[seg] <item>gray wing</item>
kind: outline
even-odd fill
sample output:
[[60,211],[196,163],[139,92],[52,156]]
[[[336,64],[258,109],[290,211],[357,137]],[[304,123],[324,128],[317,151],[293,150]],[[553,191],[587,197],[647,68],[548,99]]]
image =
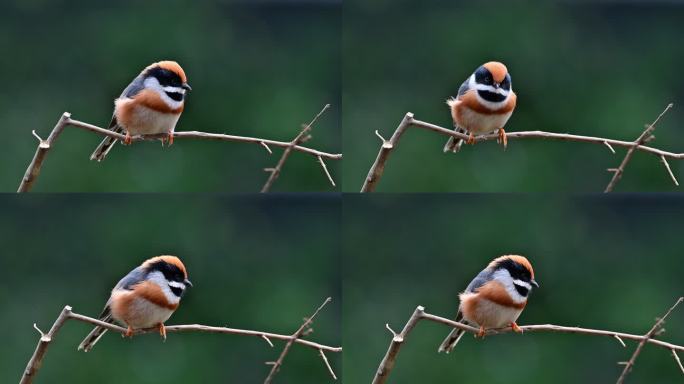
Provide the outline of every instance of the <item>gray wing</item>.
[[144,89],[144,79],[142,75],[139,75],[125,88],[119,98],[132,98],[136,95],[142,90]]
[[458,93],[458,97],[462,96],[470,90],[469,85],[469,81],[470,77],[468,77],[461,85],[459,88]]
[[466,289],[466,292],[474,292],[488,281],[489,281],[493,272],[488,269],[484,269],[473,279]]
[[137,267],[120,280],[114,288],[114,290],[122,289],[127,290],[131,290],[133,286],[143,281],[146,274],[145,270],[141,267]]

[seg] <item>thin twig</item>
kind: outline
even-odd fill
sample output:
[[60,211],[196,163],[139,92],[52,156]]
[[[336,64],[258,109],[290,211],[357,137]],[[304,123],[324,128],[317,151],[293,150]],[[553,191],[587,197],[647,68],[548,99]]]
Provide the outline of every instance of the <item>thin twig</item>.
[[[122,141],[126,139],[125,135],[84,122],[72,119],[70,113],[65,112],[60,118],[47,139],[43,140],[33,130],[33,135],[38,139],[39,145],[20,183],[17,192],[27,192],[31,190],[40,173],[44,161],[48,151],[53,147],[54,143],[67,126],[75,127],[101,135],[114,138]],[[182,131],[173,133],[174,139],[200,139],[233,142],[253,143],[263,146],[271,153],[270,146],[286,148],[317,157],[335,160],[342,160],[342,154],[334,154],[320,151],[298,145],[292,146],[290,142],[285,142],[253,137],[220,134],[195,131]],[[156,140],[169,137],[167,134],[153,134],[151,135],[137,135],[132,137],[130,141]]]
[[667,317],[675,308],[678,305],[684,300],[684,297],[680,297],[665,314],[665,315],[658,319],[651,329],[646,334],[640,342],[634,352],[630,359],[625,366],[623,370],[616,383],[618,384],[622,384],[634,365],[637,358],[647,341],[651,339],[661,327]]
[[683,374],[684,374],[684,366],[683,366],[681,361],[678,355],[674,349],[671,350],[673,356],[677,363],[679,367]]
[[323,308],[326,305],[332,300],[329,296],[317,309],[309,318],[306,318],[302,325],[301,325],[293,335],[291,335],[289,340],[283,349],[277,360],[272,365],[271,371],[269,373],[264,382],[264,384],[270,384],[283,363],[283,361],[293,343],[300,338],[309,325],[310,325],[315,317]]
[[[270,173],[269,177],[262,188],[260,193],[265,193],[269,191],[272,185],[278,177],[285,162],[293,149],[310,138],[307,133],[312,129],[312,126],[316,121],[330,106],[330,104],[326,104],[317,115],[313,118],[309,124],[305,125],[296,137],[289,144],[285,149],[276,166],[269,171]],[[324,166],[324,170],[327,171]]]
[[[396,334],[387,324],[386,327],[393,335],[389,349],[380,364],[374,378],[373,383],[385,383],[394,366],[399,350],[408,336],[410,332],[420,320],[426,320],[432,322],[446,325],[452,328],[457,328],[473,334],[478,334],[480,328],[478,328],[446,318],[430,314],[425,311],[424,307],[418,306],[409,319],[400,334]],[[638,335],[612,331],[554,325],[550,324],[543,324],[541,325],[532,325],[520,326],[520,328],[525,334],[535,332],[550,332],[604,336],[613,338],[632,340],[654,345],[673,351],[684,351],[684,346],[674,344],[658,340],[642,335]],[[484,335],[488,336],[512,332],[511,327],[497,329],[487,329]]]
[[332,186],[335,187],[336,185],[330,173],[329,172],[327,167],[322,157],[318,156],[318,160],[323,170]]
[[[627,152],[620,165],[613,173],[613,175],[609,183],[603,193],[613,192],[612,191],[617,183],[621,178],[624,172],[626,166],[631,159],[637,147],[649,141],[652,136],[652,132],[655,130],[655,126],[660,119],[673,105],[671,102],[656,119],[654,122],[647,126],[640,136],[637,138]],[[661,159],[665,159],[664,158],[661,154]]]
[[[44,357],[48,347],[55,337],[57,333],[67,320],[73,320],[105,328],[110,331],[116,332],[123,335],[127,332],[126,328],[73,312],[71,306],[65,306],[50,330],[47,334],[43,333],[34,323],[34,328],[42,335],[33,355],[29,361],[21,379],[20,384],[31,384],[43,362]],[[290,344],[295,343],[320,351],[325,351],[335,353],[343,352],[341,347],[333,347],[310,341],[304,340],[298,338],[293,340],[292,336],[259,331],[222,327],[217,327],[195,324],[189,325],[173,325],[165,327],[167,333],[198,332],[220,334],[231,334],[258,337],[265,339],[271,344],[269,339],[276,339],[286,341]],[[157,327],[146,329],[139,329],[134,331],[134,335],[159,332]]]
[[[360,192],[374,192],[383,175],[390,152],[395,150],[400,137],[405,133],[408,127],[420,128],[446,136],[467,140],[469,136],[465,134],[433,124],[415,119],[413,114],[409,112],[404,117],[401,123],[394,132],[390,140],[385,140],[376,130],[375,134],[382,140],[382,144],[374,163],[371,167]],[[588,136],[537,131],[523,131],[519,132],[507,132],[506,136],[508,140],[523,139],[540,139],[592,143],[610,147],[619,147],[632,148],[636,150],[670,159],[684,159],[684,153],[675,153],[644,145],[637,145],[632,141],[626,141]],[[475,142],[498,140],[498,133],[475,136]]]
[[[328,371],[334,380],[337,380],[337,377],[334,372],[323,350],[319,350],[319,354],[323,360],[328,370]],[[676,357],[677,359],[679,358],[677,357]]]
[[678,180],[676,178],[671,169],[669,164],[666,159],[662,154],[660,157],[661,161],[664,165],[673,182],[676,186],[679,186]]

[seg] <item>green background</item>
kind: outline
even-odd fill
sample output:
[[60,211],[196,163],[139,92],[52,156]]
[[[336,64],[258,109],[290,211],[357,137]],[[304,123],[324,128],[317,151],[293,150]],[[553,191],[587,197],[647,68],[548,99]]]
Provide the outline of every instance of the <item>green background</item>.
[[[115,195],[49,195],[16,197],[7,195],[0,202],[0,242],[3,246],[0,268],[4,275],[0,282],[3,340],[0,350],[0,383],[17,382],[39,339],[33,323],[46,333],[65,305],[72,305],[74,312],[97,317],[117,281],[147,258],[165,253],[181,256],[195,286],[186,293],[179,308],[166,324],[203,324],[292,334],[328,295],[334,299],[316,318],[310,339],[332,346],[340,346],[341,281],[339,263],[339,205],[334,198],[310,195],[262,198],[254,197]],[[89,354],[75,349],[92,327],[86,324],[69,320],[51,345],[35,383],[261,383],[270,369],[264,362],[276,360],[285,343],[274,340],[275,348],[270,348],[265,341],[254,337],[197,333],[170,333],[164,344],[156,334],[144,335],[125,340],[115,333],[107,333]],[[332,381],[317,352],[310,348],[294,345],[274,383],[326,383]],[[327,353],[331,364],[341,376],[341,354]]]
[[[137,74],[150,63],[166,59],[176,60],[182,65],[194,90],[188,97],[185,110],[177,126],[177,131],[194,130],[289,141],[329,102],[332,106],[314,126],[312,139],[306,145],[331,153],[341,153],[340,115],[340,23],[341,5],[337,2],[292,2],[264,1],[254,2],[173,0],[141,2],[129,0],[115,2],[20,0],[10,0],[0,3],[0,44],[4,56],[0,62],[3,90],[0,94],[0,125],[3,129],[4,149],[0,153],[0,191],[15,191],[38,145],[30,130],[45,138],[65,110],[71,112],[73,118],[103,127],[108,126],[113,110],[113,101]],[[67,128],[47,157],[34,191],[124,191],[131,192],[232,191],[253,192],[259,190],[268,176],[262,169],[275,166],[282,151],[274,148],[271,156],[260,145],[179,138],[171,148],[162,148],[159,142],[136,143],[130,147],[116,146],[105,161],[98,164],[87,159],[103,137],[75,128]],[[282,174],[273,187],[274,191],[334,191],[314,157],[295,152],[287,162]],[[328,160],[332,175],[340,182],[339,161]]]
[[[463,195],[367,196],[344,196],[344,243],[343,332],[345,381],[352,383],[370,382],[391,341],[386,322],[398,333],[418,305],[423,305],[429,313],[449,318],[455,315],[458,305],[457,296],[489,261],[501,255],[515,253],[527,256],[533,265],[540,288],[532,293],[518,324],[555,324],[645,334],[684,291],[681,275],[684,265],[681,255],[681,218],[684,213],[684,197],[671,195],[618,196],[608,199],[599,195],[574,198],[508,194],[486,196]],[[614,383],[623,368],[616,363],[629,359],[637,343],[626,341],[628,349],[609,337],[550,333],[509,334],[476,340],[467,334],[450,355],[437,354],[437,348],[449,331],[447,326],[421,321],[401,349],[389,383]],[[681,383],[682,375],[669,350],[646,345],[627,381],[633,383]],[[662,339],[681,345],[684,340],[684,307],[679,306],[668,319]]]
[[[517,109],[505,128],[509,131],[537,130],[604,137],[632,141],[671,101],[676,105],[657,126],[654,146],[674,152],[684,152],[684,78],[681,71],[684,3],[675,1],[467,1],[345,0],[343,27],[343,70],[344,191],[359,191],[381,144],[373,132],[377,130],[388,139],[407,111],[414,112],[415,118],[449,128],[453,125],[445,100],[456,93],[461,83],[483,62],[499,60],[507,64],[518,99]],[[466,192],[603,191],[611,176],[605,169],[617,167],[626,151],[618,148],[615,156],[603,145],[533,139],[511,140],[505,153],[493,141],[466,147],[456,156],[441,153],[447,137],[415,128],[408,131],[389,160],[377,190],[388,192],[421,192],[462,191]],[[657,157],[638,152],[615,190],[624,191],[660,191],[677,190]],[[680,180],[684,179],[684,168],[674,159],[670,164]]]

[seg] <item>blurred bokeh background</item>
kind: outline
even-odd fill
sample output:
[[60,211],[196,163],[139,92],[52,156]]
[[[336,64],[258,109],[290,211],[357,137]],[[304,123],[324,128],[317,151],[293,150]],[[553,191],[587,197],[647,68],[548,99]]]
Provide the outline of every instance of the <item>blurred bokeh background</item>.
[[[0,156],[0,191],[15,191],[37,145],[31,129],[45,138],[65,110],[71,112],[73,118],[103,127],[107,126],[112,115],[113,101],[133,78],[148,64],[165,59],[177,60],[184,68],[193,88],[176,131],[195,130],[290,141],[327,102],[333,106],[315,125],[312,139],[306,145],[331,153],[341,153],[341,137],[339,124],[341,84],[340,80],[341,1],[266,0],[262,1],[194,0],[96,2],[81,0],[5,0],[0,5],[0,45],[5,56],[0,62],[4,92],[0,93],[0,119],[5,147]],[[87,158],[103,137],[75,128],[67,128],[46,160],[34,191],[173,191],[258,191],[268,176],[262,169],[275,165],[282,151],[275,149],[271,156],[259,145],[198,140],[179,140],[170,148],[162,148],[158,142],[137,143],[130,147],[117,146],[103,163],[90,162]],[[295,153],[288,161],[273,191],[334,191],[313,157]],[[341,180],[339,161],[327,161],[334,178]]]
[[[147,258],[164,253],[179,255],[185,263],[194,286],[184,297],[180,307],[166,324],[205,324],[292,334],[328,295],[334,299],[315,320],[310,338],[328,345],[340,346],[341,284],[339,262],[339,204],[331,197],[309,195],[265,198],[252,197],[117,195],[50,195],[6,196],[0,200],[0,243],[3,247],[0,268],[4,273],[0,282],[1,326],[4,331],[0,357],[0,383],[17,382],[39,339],[33,323],[47,332],[64,305],[71,305],[75,312],[97,317],[117,281]],[[86,324],[70,320],[64,326],[49,349],[35,383],[262,383],[270,368],[265,362],[276,360],[285,343],[274,341],[275,348],[270,348],[264,340],[245,336],[198,333],[169,334],[164,344],[157,335],[146,335],[124,340],[117,334],[107,333],[90,353],[79,352],[75,349],[92,327]],[[316,350],[294,345],[274,383],[326,383],[332,381]],[[332,365],[341,376],[341,354],[327,354]]]
[[[490,60],[500,60],[508,65],[519,104],[506,128],[510,131],[539,130],[632,140],[672,101],[675,105],[657,127],[652,145],[675,152],[684,152],[684,77],[681,72],[684,2],[666,0],[508,1],[476,1],[344,0],[343,69],[344,191],[358,191],[381,145],[373,130],[377,130],[388,139],[406,112],[414,112],[415,117],[450,129],[452,122],[445,100],[456,94],[459,86],[479,65]],[[505,153],[493,141],[466,148],[455,156],[441,153],[446,137],[414,128],[407,133],[389,161],[377,191],[393,192],[436,191],[502,192],[519,191],[603,191],[611,176],[605,169],[617,166],[626,152],[620,148],[614,156],[607,148],[595,144],[532,140],[511,141]],[[658,191],[677,190],[658,158],[638,152],[615,190],[624,191]],[[684,165],[672,160],[671,167],[680,180],[684,178]]]
[[[540,288],[532,293],[529,303],[519,320],[519,324],[559,324],[644,334],[684,292],[681,276],[684,264],[681,254],[681,218],[684,213],[684,198],[673,195],[620,195],[609,199],[596,195],[575,198],[507,194],[503,195],[414,195],[344,196],[344,244],[343,331],[345,380],[352,383],[370,382],[391,340],[386,323],[399,332],[417,306],[423,304],[428,312],[445,317],[454,317],[458,306],[457,296],[487,263],[500,255],[514,253],[525,255],[532,261]],[[626,341],[628,348],[624,348],[613,338],[555,333],[507,334],[479,340],[467,335],[450,355],[437,354],[437,348],[449,331],[447,326],[422,321],[410,335],[400,352],[389,383],[595,383],[615,382],[623,367],[616,364],[629,359],[637,343]],[[646,345],[627,381],[634,383],[681,383],[683,376],[669,350]],[[680,307],[668,318],[662,338],[680,345],[684,342],[684,308]]]

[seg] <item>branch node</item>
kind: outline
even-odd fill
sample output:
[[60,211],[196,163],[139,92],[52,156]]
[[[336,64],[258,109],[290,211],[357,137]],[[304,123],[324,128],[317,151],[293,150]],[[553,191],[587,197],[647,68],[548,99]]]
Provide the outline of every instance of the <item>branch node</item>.
[[612,146],[606,141],[603,142],[605,146],[607,146],[610,151],[614,154],[616,154],[616,153]]
[[375,130],[375,135],[382,141],[383,145],[387,143],[388,142],[384,137],[380,135],[378,130]]
[[265,335],[263,333],[261,336],[270,346],[271,347],[273,348],[274,346],[270,339]]
[[267,150],[269,154],[272,154],[273,153],[269,146],[264,142],[262,141],[260,141],[260,144]]
[[[41,340],[42,340],[47,336],[43,331],[38,328],[36,322],[35,324],[34,322],[33,327],[41,336]],[[48,340],[45,341],[49,341],[49,337],[48,336]]]
[[393,335],[393,338],[396,338],[398,336],[396,332],[392,329],[391,328],[387,322],[386,325],[385,324],[387,330]]

